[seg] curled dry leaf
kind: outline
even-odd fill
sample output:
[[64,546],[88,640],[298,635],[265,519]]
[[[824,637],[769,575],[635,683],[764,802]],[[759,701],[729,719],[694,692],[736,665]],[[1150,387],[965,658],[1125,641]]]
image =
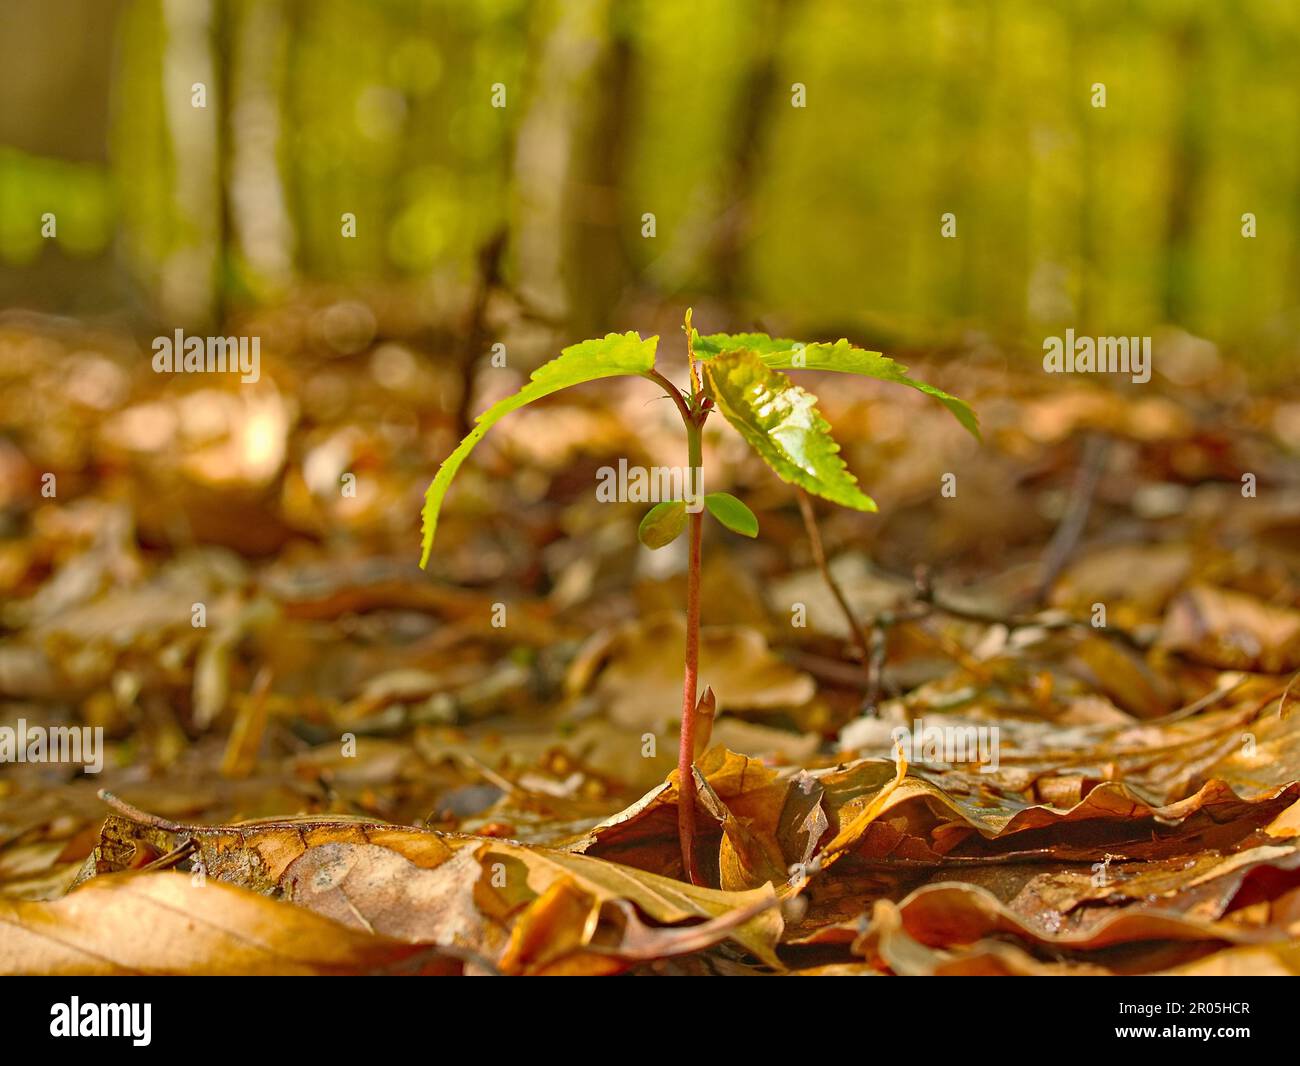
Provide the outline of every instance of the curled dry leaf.
[[[562,961],[574,971],[611,972],[638,958],[661,957],[730,939],[767,966],[782,966],[775,949],[784,928],[771,885],[737,893],[703,888],[582,855],[514,843],[348,819],[286,819],[210,827],[169,823],[112,799],[125,814],[111,815],[85,871],[91,885],[109,883],[93,874],[182,862],[202,871],[209,883],[237,886],[284,900],[367,934],[415,944],[438,946],[471,960],[471,966],[520,972],[532,967],[545,972]],[[550,928],[544,958],[524,950],[532,934],[518,924]],[[683,929],[662,931],[627,919],[625,904],[664,928],[694,921],[689,937]],[[578,924],[561,934],[554,924],[564,914]],[[617,928],[632,938],[625,952]]]
[[571,880],[597,903],[628,901],[657,922],[669,924],[699,919],[717,919],[737,910],[755,914],[733,929],[721,922],[713,928],[768,965],[778,968],[783,966],[775,950],[784,926],[771,885],[742,892],[728,892],[695,886],[670,878],[581,855],[496,842],[484,846],[479,853],[481,863],[503,882],[498,887],[489,876],[484,889],[494,900],[512,909],[523,899],[543,894],[559,880]]
[[[549,971],[562,961],[570,973],[588,967],[611,973],[623,962],[646,957],[663,957],[731,938],[768,965],[781,966],[775,951],[782,927],[771,888],[738,894],[704,889],[586,857],[508,843],[463,840],[451,858],[434,868],[415,866],[396,850],[372,845],[337,843],[310,848],[285,870],[284,887],[287,899],[343,923],[407,941],[458,946],[495,960],[504,972]],[[682,930],[665,930],[661,943],[645,924],[629,926],[636,939],[624,951],[620,938],[611,932],[605,905],[631,904],[650,918],[666,925],[701,919],[708,925],[694,926],[689,937],[674,936]]]
[[868,928],[853,944],[854,951],[865,957],[876,967],[901,976],[973,975],[988,976],[1045,976],[1099,974],[1107,972],[1096,966],[1041,962],[1019,946],[991,940],[983,940],[951,950],[933,948],[914,938],[906,927],[899,907],[888,900],[879,900],[874,904]]
[[459,973],[461,962],[445,954],[367,932],[357,932],[321,916],[238,887],[210,880],[198,885],[192,877],[176,872],[149,872],[97,878],[55,902],[0,901],[0,970],[8,974],[106,975],[111,974],[283,974],[298,975],[390,972]]

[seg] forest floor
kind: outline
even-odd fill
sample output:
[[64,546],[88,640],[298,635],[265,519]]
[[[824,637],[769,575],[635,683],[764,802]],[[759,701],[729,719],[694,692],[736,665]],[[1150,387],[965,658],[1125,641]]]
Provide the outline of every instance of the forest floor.
[[[975,973],[1300,973],[1300,683],[1300,392],[1259,391],[1203,342],[1173,339],[1147,387],[1018,371],[990,348],[934,363],[903,357],[980,412],[982,445],[924,397],[862,381],[806,379],[879,515],[817,510],[829,567],[864,635],[858,642],[818,568],[794,497],[716,419],[705,440],[710,486],[744,498],[762,524],[754,542],[711,527],[705,541],[702,679],[719,697],[713,747],[698,762],[701,887],[685,884],[677,836],[676,723],[681,701],[683,542],[653,554],[636,543],[644,506],[597,504],[596,470],[614,462],[681,463],[680,428],[652,386],[586,387],[508,417],[474,455],[448,499],[430,572],[417,569],[422,491],[454,441],[457,373],[394,341],[342,356],[284,328],[264,349],[259,383],[161,377],[126,338],[9,320],[0,332],[0,727],[102,727],[102,773],[60,763],[14,763],[0,768],[0,972]],[[519,384],[501,371],[486,400]]]

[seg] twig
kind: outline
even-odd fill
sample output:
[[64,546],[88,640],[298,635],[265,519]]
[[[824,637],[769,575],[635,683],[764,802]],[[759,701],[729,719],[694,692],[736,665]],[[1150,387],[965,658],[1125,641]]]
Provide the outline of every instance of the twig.
[[809,541],[815,565],[833,595],[848,626],[863,662],[870,663],[872,651],[865,630],[854,613],[838,582],[829,569],[813,506],[806,492],[801,488],[795,490],[803,522]]
[[960,606],[939,598],[932,587],[927,568],[920,566],[916,571],[917,601],[930,606],[940,612],[961,620],[988,625],[1001,625],[1010,630],[1033,628],[1048,630],[1076,629],[1091,632],[1099,636],[1108,636],[1128,645],[1135,650],[1144,651],[1151,642],[1116,626],[1095,627],[1089,622],[1071,617],[1041,618],[1030,616],[1009,616]]
[[1278,712],[1279,718],[1283,718],[1287,717],[1286,706],[1287,700],[1292,688],[1300,677],[1300,672],[1297,672],[1289,681],[1280,698]]
[[150,813],[144,811],[122,800],[107,790],[100,789],[97,793],[98,797],[119,813],[139,823],[170,832],[184,832],[187,827]]
[[[1014,617],[959,606],[939,598],[932,585],[928,568],[919,565],[914,572],[915,591],[913,600],[891,611],[882,612],[873,619],[868,633],[853,611],[840,585],[830,570],[812,502],[804,490],[796,488],[796,496],[816,567],[837,603],[846,622],[866,671],[864,713],[875,714],[884,689],[884,669],[889,628],[901,622],[919,621],[936,611],[961,620],[986,625],[1000,625],[1010,631],[1034,627],[1046,630],[1081,630],[1112,637],[1139,651],[1145,650],[1146,642],[1125,630],[1115,627],[1095,628],[1090,623],[1069,617],[1054,618]],[[1103,463],[1106,446],[1105,438],[1093,438],[1102,442],[1092,449],[1084,469],[1095,471],[1080,488],[1076,498],[1085,500],[1081,516],[1062,524],[1054,541],[1056,554],[1063,560],[1071,551],[1086,518],[1087,506]],[[1073,535],[1062,535],[1068,526],[1077,528]]]
[[178,846],[144,866],[141,870],[150,871],[169,869],[187,857],[196,850],[197,846],[193,839],[187,838]]
[[1098,483],[1103,472],[1110,445],[1110,439],[1102,435],[1091,435],[1086,438],[1079,470],[1074,482],[1066,510],[1046,549],[1042,573],[1035,591],[1034,603],[1040,604],[1045,601],[1056,579],[1073,553],[1084,530]]
[[1193,702],[1166,715],[1159,718],[1146,720],[1148,725],[1178,721],[1195,715],[1225,698],[1244,684],[1248,679],[1248,674],[1237,674],[1234,680],[1219,688],[1212,690]]

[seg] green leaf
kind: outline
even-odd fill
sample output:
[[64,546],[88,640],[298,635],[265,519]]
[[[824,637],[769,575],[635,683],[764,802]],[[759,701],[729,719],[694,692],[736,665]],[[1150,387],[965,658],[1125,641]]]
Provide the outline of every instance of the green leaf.
[[696,359],[707,360],[716,355],[738,350],[747,350],[759,355],[766,362],[770,358],[792,351],[798,347],[798,342],[788,339],[771,337],[764,333],[752,333],[700,335],[697,331],[691,340]]
[[876,511],[876,504],[861,491],[839,455],[839,447],[830,434],[830,427],[817,410],[815,397],[791,382],[789,378],[768,368],[758,354],[740,349],[717,355],[705,364],[708,394],[720,411],[780,478],[833,502],[862,511]]
[[644,340],[634,331],[586,341],[563,349],[560,356],[546,363],[534,371],[529,382],[515,394],[498,402],[477,417],[475,427],[443,462],[427,491],[422,516],[422,541],[421,568],[426,567],[432,548],[441,504],[453,478],[472,450],[491,427],[504,416],[536,400],[571,386],[611,376],[644,374],[653,368],[658,337],[653,336]]
[[686,521],[685,505],[683,501],[664,501],[651,508],[642,519],[638,529],[638,537],[643,544],[652,549],[657,549],[665,546],[675,540],[685,527]]
[[979,439],[980,435],[977,416],[966,402],[938,388],[907,376],[907,367],[880,353],[856,347],[845,339],[834,342],[802,345],[790,339],[770,337],[760,333],[697,335],[692,339],[695,353],[700,360],[710,360],[718,355],[737,350],[753,350],[771,369],[801,369],[846,372],[906,385],[939,400],[969,432]]
[[751,538],[756,537],[759,529],[757,518],[749,508],[739,499],[728,493],[717,492],[706,494],[704,501],[706,508],[718,521],[731,531]]

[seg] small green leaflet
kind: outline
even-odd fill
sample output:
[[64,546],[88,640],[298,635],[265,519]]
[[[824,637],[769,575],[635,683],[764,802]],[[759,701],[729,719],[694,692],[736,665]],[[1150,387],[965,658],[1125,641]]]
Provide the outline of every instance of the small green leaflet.
[[931,385],[908,377],[906,367],[879,353],[856,347],[845,339],[834,342],[802,345],[790,339],[773,338],[761,333],[694,335],[693,348],[697,358],[706,361],[718,355],[737,350],[747,350],[756,353],[768,367],[779,370],[798,369],[834,371],[857,374],[908,386],[938,399],[969,432],[979,439],[980,435],[977,416],[966,402]]
[[476,417],[476,426],[443,462],[427,491],[422,516],[422,541],[421,568],[426,567],[432,548],[441,504],[453,478],[469,454],[490,428],[504,416],[536,400],[571,386],[611,376],[643,374],[653,369],[658,336],[643,339],[634,331],[586,341],[563,349],[560,355],[534,371],[528,383],[515,394],[500,401]]
[[792,383],[786,376],[768,368],[758,354],[744,349],[719,354],[704,364],[707,392],[724,416],[781,479],[836,503],[862,511],[876,511],[875,502],[861,491],[839,455],[839,447],[830,434],[830,428],[815,407],[816,397]]
[[757,536],[759,528],[756,516],[742,501],[728,493],[719,492],[706,494],[704,501],[705,507],[720,523],[733,532],[752,538]]
[[664,501],[651,508],[642,519],[638,529],[638,537],[648,548],[655,549],[663,547],[675,540],[685,527],[686,521],[685,505],[683,501]]
[[[683,501],[664,501],[651,508],[642,519],[638,529],[638,537],[648,548],[657,549],[667,545],[677,538],[685,527],[687,512]],[[720,523],[733,532],[749,537],[756,537],[759,529],[757,518],[743,502],[731,494],[719,492],[705,495],[704,506]]]

